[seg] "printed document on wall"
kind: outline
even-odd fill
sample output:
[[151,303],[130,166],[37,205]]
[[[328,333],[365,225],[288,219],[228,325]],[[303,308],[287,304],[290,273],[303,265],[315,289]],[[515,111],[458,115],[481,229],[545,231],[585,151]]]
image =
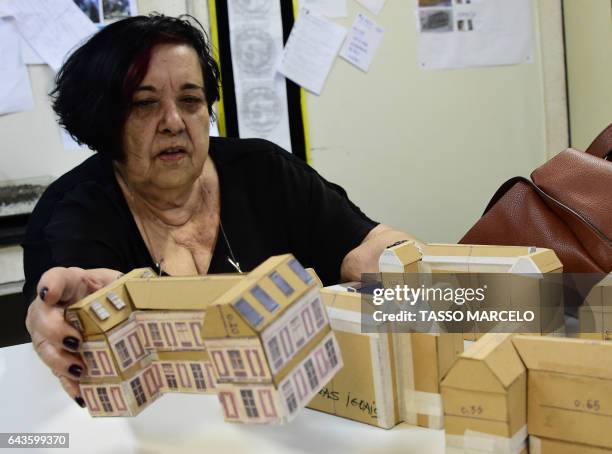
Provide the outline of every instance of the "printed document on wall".
[[419,66],[424,69],[460,68],[464,67],[519,64],[533,61],[533,30],[530,0],[414,0],[417,26],[419,33]]
[[2,14],[14,17],[19,31],[21,35],[38,55],[55,71],[59,70],[65,58],[88,37],[97,31],[97,28],[79,8],[70,0],[55,0],[51,2],[44,0],[5,0],[2,10]]
[[307,9],[302,8],[286,43],[279,67],[279,71],[294,82],[317,95],[321,93],[325,81],[330,71],[334,61],[346,36],[347,29]]
[[28,71],[21,54],[20,37],[13,20],[0,18],[0,115],[33,109],[34,105]]
[[353,24],[341,51],[340,56],[359,68],[365,72],[367,72],[382,38],[383,33],[383,29],[372,20],[361,14],[358,14]]

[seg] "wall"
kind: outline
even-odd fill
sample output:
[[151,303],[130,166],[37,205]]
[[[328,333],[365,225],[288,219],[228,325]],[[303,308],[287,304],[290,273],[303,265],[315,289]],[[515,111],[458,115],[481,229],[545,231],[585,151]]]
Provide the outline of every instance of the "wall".
[[[417,36],[410,1],[388,0],[381,14],[376,19],[385,29],[384,37],[369,74],[363,74],[343,60],[336,61],[321,97],[309,96],[308,100],[313,164],[324,176],[343,185],[357,204],[373,218],[411,232],[428,241],[457,241],[478,218],[495,190],[507,179],[516,175],[525,175],[545,161],[547,153],[546,115],[544,96],[545,75],[543,71],[540,38],[539,14],[534,5],[534,24],[536,35],[534,63],[511,66],[439,71],[421,71],[417,66]],[[361,10],[355,2],[349,1],[351,17]]]
[[570,120],[572,143],[573,147],[584,150],[602,129],[612,122],[612,86],[611,82],[612,66],[612,2],[608,0],[590,0],[586,1],[563,0],[566,38]]
[[[335,64],[321,96],[307,95],[313,166],[327,178],[344,186],[353,200],[373,218],[411,232],[428,241],[456,241],[478,218],[492,194],[503,181],[515,175],[526,175],[545,160],[549,149],[555,149],[563,143],[562,127],[550,128],[556,119],[564,119],[563,85],[548,82],[557,72],[563,52],[553,51],[545,67],[542,57],[541,33],[549,33],[550,27],[540,27],[540,15],[534,3],[535,63],[511,66],[439,71],[421,71],[416,65],[417,35],[411,1],[388,0],[382,12],[376,19],[385,29],[383,40],[369,73],[365,74],[339,58]],[[3,141],[0,157],[0,180],[20,176],[59,175],[86,157],[89,151],[64,151],[46,93],[51,90],[53,74],[47,66],[32,66],[29,70],[35,95],[36,110],[0,118],[0,131]],[[206,24],[206,2],[194,0],[139,0],[140,12],[155,10],[175,15],[189,10]],[[559,13],[558,0],[542,0],[549,10],[542,17],[558,29],[559,21],[551,19],[551,11]],[[348,0],[351,18],[337,21],[348,27],[358,11],[365,11],[353,0]]]

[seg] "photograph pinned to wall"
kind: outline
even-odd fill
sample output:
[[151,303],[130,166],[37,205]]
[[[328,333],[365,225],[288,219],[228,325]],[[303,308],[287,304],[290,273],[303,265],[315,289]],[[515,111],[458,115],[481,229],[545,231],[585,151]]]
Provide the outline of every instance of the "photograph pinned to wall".
[[438,33],[453,32],[453,12],[451,8],[439,9],[426,9],[420,9],[419,14],[421,33]]
[[416,21],[419,34],[418,63],[422,69],[440,69],[529,63],[533,62],[533,24],[530,0],[489,0],[485,1],[475,0],[414,0]]
[[123,19],[137,15],[137,0],[72,0],[93,23],[100,27],[114,22]]
[[137,15],[137,9],[136,0],[102,0],[102,8],[103,24],[106,25],[113,22]]
[[101,6],[100,4],[101,0],[73,0],[75,4],[79,7],[92,22],[96,24],[102,24]]
[[383,35],[383,29],[372,20],[362,14],[358,14],[355,20],[340,52],[340,56],[348,61],[363,71],[367,73]]

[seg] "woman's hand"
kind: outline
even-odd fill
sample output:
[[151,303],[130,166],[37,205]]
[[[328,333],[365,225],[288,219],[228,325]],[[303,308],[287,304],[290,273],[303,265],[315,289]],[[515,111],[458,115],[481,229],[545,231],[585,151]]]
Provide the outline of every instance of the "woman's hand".
[[85,364],[78,353],[82,342],[80,332],[64,320],[64,310],[66,306],[73,304],[93,292],[109,284],[122,275],[119,271],[108,269],[96,269],[86,270],[74,267],[68,268],[51,268],[42,275],[37,287],[37,298],[30,304],[26,319],[26,326],[32,340],[33,347],[43,361],[59,379],[64,389],[82,408],[86,404],[81,396],[78,381],[85,369]]

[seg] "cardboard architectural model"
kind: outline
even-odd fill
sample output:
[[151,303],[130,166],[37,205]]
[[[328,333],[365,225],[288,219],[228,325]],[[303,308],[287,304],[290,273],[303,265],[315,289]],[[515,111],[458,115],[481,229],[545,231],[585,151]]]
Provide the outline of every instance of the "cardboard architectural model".
[[155,278],[151,269],[136,269],[68,308],[65,314],[66,319],[81,332],[83,339],[81,354],[87,367],[79,385],[91,416],[135,416],[165,392],[215,393],[216,380],[215,373],[201,338],[201,331],[206,307],[224,292],[243,279],[241,276],[213,276],[190,278]]
[[534,454],[608,454],[612,453],[611,449],[602,448],[557,440],[538,437],[531,435],[529,437],[529,453]]
[[369,296],[350,290],[355,287],[349,284],[321,289],[321,294],[341,350],[345,366],[309,404],[309,408],[388,429],[403,421],[415,425],[438,429],[443,428],[443,410],[439,387],[441,379],[463,350],[462,334],[401,333],[381,330],[372,333],[362,332],[361,317],[362,297],[366,302]]
[[388,429],[401,422],[398,405],[399,403],[395,378],[396,365],[393,353],[393,342],[391,333],[386,332],[368,333],[361,330],[361,294],[350,290],[355,287],[349,286],[335,286],[322,289],[321,295],[340,348],[345,366],[309,403],[307,407],[331,414]]
[[517,336],[512,340],[528,371],[528,433],[541,439],[541,452],[552,452],[552,450],[544,451],[547,446],[555,444],[569,446],[565,451],[558,450],[554,452],[599,452],[612,450],[612,433],[610,424],[612,403],[612,343],[592,340],[530,336]]
[[527,452],[527,377],[526,370],[512,342],[512,335],[490,333],[483,336],[459,357],[442,382],[441,388],[444,407],[446,440],[447,445],[463,449],[494,453],[515,454]]
[[[401,242],[385,250],[381,256],[379,263],[383,283],[386,288],[403,284],[415,286],[423,284],[431,286],[436,285],[436,276],[445,273],[470,273],[480,281],[477,285],[488,285],[488,294],[494,294],[498,304],[503,303],[504,307],[511,309],[515,301],[529,302],[530,307],[539,307],[538,320],[543,321],[539,332],[562,334],[564,329],[562,288],[558,286],[544,285],[544,279],[562,272],[562,265],[553,250],[532,247],[472,245],[428,244],[420,252],[420,260],[414,262],[415,253],[412,242]],[[483,333],[470,331],[463,334],[466,340],[477,340]],[[508,280],[498,278],[501,273],[517,281],[511,286],[507,285]],[[487,327],[493,329],[497,324],[493,322]],[[486,327],[486,323],[479,326]]]
[[[351,283],[324,288],[320,293],[327,308],[331,324],[338,339],[346,367],[340,371],[309,405],[310,408],[388,429],[403,421],[424,427],[439,429],[443,428],[443,410],[439,387],[440,381],[463,349],[462,334],[411,333],[395,332],[388,324],[378,326],[370,332],[362,327],[361,312],[375,310],[367,284]],[[413,242],[404,242],[393,258],[392,267],[400,263],[402,272],[416,272],[421,255]],[[385,273],[386,268],[382,258],[380,266],[385,286],[392,286],[385,279],[398,276]],[[355,375],[354,370],[362,371]]]
[[319,282],[290,255],[271,258],[247,275],[216,275],[197,277],[154,277],[151,270],[141,269],[130,272],[108,286],[90,295],[66,310],[65,318],[83,334],[81,353],[87,367],[79,385],[91,416],[134,416],[165,392],[218,393],[227,420],[250,422],[283,422],[290,419],[342,366],[342,360],[319,295]]
[[218,377],[217,392],[227,421],[279,423],[291,420],[336,373],[343,365],[339,348],[320,297],[318,281],[290,255],[271,258],[250,273],[246,278],[223,295],[207,311],[203,329],[203,338]]
[[579,337],[587,339],[607,340],[608,341],[612,340],[612,273],[607,275],[591,289],[584,302],[579,308],[578,312],[579,318]]

